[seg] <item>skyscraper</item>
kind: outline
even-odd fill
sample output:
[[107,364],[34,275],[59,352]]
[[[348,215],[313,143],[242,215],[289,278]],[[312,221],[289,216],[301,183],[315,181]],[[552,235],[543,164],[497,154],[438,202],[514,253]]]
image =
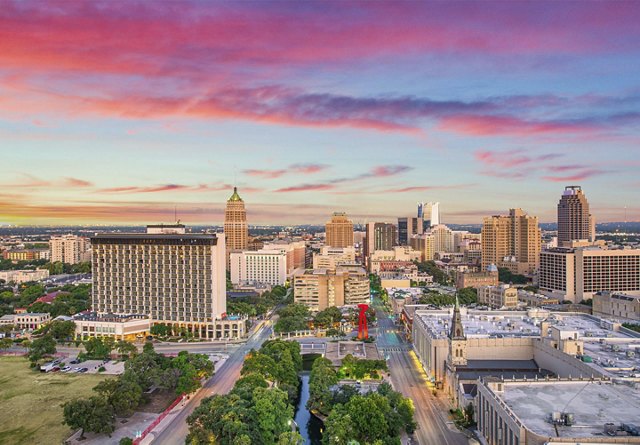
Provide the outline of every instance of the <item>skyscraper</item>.
[[541,247],[541,232],[538,226],[538,221],[537,217],[528,216],[522,209],[510,209],[509,215],[497,215],[485,218],[483,223],[481,240],[482,248],[482,266],[484,270],[491,264],[510,269],[512,273],[521,274],[531,274],[539,267],[539,258]]
[[417,217],[399,217],[398,220],[398,245],[409,245],[410,238],[414,235],[421,234],[424,232],[423,223],[422,219]]
[[333,247],[351,247],[354,243],[354,233],[352,221],[342,212],[335,212],[330,221],[327,222],[325,226],[326,234],[326,245]]
[[432,227],[440,224],[439,206],[439,202],[429,202],[427,203],[422,203],[422,219],[426,222],[429,227]]
[[397,230],[395,225],[390,223],[375,222],[371,222],[366,224],[366,237],[364,245],[364,255],[368,256],[377,250],[392,250],[397,243]]
[[229,253],[234,250],[248,250],[248,229],[245,205],[243,201],[237,192],[237,187],[234,187],[234,191],[232,195],[227,201],[225,211],[224,230],[226,241],[226,249],[227,267],[229,267]]
[[587,241],[591,242],[595,241],[595,225],[594,220],[589,211],[589,204],[580,186],[566,186],[557,207],[558,241],[558,246],[570,246],[572,241]]

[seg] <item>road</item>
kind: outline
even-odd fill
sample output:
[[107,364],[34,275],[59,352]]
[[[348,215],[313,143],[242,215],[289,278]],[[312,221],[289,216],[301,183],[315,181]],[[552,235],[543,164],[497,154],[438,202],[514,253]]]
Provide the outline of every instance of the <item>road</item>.
[[184,444],[188,433],[187,418],[201,402],[205,398],[215,394],[226,394],[232,389],[237,379],[239,378],[245,355],[252,349],[259,349],[263,342],[267,340],[272,332],[272,320],[263,320],[245,344],[239,346],[235,345],[236,349],[222,366],[200,391],[190,398],[186,406],[172,420],[152,441],[152,445],[173,445]]
[[378,299],[376,298],[374,305],[377,315],[377,327],[372,330],[371,334],[376,336],[376,343],[381,353],[385,355],[391,374],[391,379],[396,390],[400,391],[404,396],[412,399],[415,407],[415,419],[418,424],[418,428],[414,435],[420,445],[467,445],[471,442],[465,435],[457,431],[452,431],[449,426],[455,429],[452,424],[448,424],[447,413],[437,398],[432,395],[431,390],[427,385],[427,378],[411,348],[411,344],[404,340],[398,328]]

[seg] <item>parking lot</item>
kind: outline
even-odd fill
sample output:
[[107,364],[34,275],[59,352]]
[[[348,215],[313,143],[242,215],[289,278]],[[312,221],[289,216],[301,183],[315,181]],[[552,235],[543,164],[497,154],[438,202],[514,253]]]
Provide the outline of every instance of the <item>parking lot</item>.
[[[116,375],[124,373],[124,362],[111,360],[106,362],[102,360],[88,360],[78,363],[72,363],[75,358],[70,357],[62,360],[58,364],[54,365],[50,362],[43,365],[40,369],[46,372],[51,372],[55,367],[60,368],[57,372],[76,373],[83,373],[98,374],[96,373]],[[102,367],[106,368],[101,372],[98,370]]]

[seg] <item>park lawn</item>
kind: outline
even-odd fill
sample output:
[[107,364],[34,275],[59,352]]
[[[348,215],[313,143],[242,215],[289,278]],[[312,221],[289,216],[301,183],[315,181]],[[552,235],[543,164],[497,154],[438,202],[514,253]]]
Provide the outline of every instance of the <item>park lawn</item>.
[[59,444],[71,434],[70,428],[62,424],[63,412],[61,404],[69,400],[94,395],[92,388],[107,377],[102,375],[86,374],[44,373],[33,371],[25,357],[0,357],[0,444],[10,445],[17,444]]

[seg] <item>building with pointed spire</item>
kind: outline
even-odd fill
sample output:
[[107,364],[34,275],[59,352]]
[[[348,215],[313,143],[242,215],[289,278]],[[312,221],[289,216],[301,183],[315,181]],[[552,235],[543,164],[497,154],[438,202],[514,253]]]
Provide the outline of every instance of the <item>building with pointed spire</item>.
[[465,337],[458,297],[457,294],[451,322],[451,326],[449,334],[449,354],[448,363],[452,368],[458,366],[467,366],[467,356],[466,349],[467,338]]
[[226,241],[226,247],[227,269],[229,266],[230,252],[236,250],[248,250],[248,229],[245,205],[243,200],[239,195],[236,187],[234,187],[234,192],[228,200],[225,209],[224,230]]

